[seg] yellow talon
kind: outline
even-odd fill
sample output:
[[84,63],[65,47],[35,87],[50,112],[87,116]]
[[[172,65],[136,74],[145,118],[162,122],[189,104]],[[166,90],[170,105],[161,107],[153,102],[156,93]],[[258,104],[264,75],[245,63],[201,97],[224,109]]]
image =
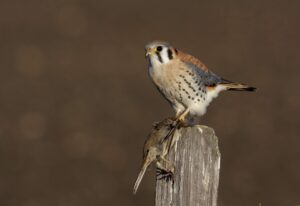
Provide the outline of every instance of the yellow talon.
[[183,116],[181,116],[177,119],[181,122],[184,122],[185,117]]
[[183,122],[184,122],[185,118],[185,117],[189,112],[189,111],[187,108],[177,119],[178,121]]

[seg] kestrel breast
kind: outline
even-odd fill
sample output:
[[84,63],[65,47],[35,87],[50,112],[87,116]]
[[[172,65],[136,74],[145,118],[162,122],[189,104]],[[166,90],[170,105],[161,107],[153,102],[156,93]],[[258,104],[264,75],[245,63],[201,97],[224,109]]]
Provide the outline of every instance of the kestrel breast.
[[185,108],[189,108],[191,115],[202,116],[206,111],[207,107],[211,101],[217,94],[214,89],[208,89],[204,82],[206,77],[202,74],[180,62],[172,62],[172,63],[164,65],[150,69],[150,75],[153,81],[156,85],[165,98],[169,101],[177,113],[181,113]]
[[205,85],[203,83],[201,77],[192,71],[188,69],[181,69],[176,77],[175,85],[176,91],[177,97],[176,95],[177,100],[187,108],[191,109],[191,113],[197,113],[197,115],[201,115],[205,113],[206,107],[205,105],[207,93],[207,89]]
[[180,63],[171,63],[173,64],[164,65],[164,67],[160,68],[159,72],[154,72],[153,79],[160,91],[165,97],[173,106],[177,113],[185,108],[196,108],[198,115],[204,114],[205,110],[206,92],[207,94],[206,88],[202,81],[199,75],[188,68],[186,68]]

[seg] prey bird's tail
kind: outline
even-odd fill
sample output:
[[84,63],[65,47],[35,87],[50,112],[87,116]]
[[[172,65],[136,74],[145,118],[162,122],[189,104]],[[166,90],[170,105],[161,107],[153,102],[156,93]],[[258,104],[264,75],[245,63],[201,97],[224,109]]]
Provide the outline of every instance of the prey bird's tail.
[[222,82],[220,84],[226,87],[227,90],[236,91],[250,91],[252,92],[256,90],[256,88],[245,84],[232,82],[228,80],[222,79]]
[[140,184],[147,169],[150,164],[151,164],[152,160],[149,160],[149,157],[146,156],[143,161],[142,167],[139,173],[135,183],[134,185],[133,194],[137,194],[136,193]]

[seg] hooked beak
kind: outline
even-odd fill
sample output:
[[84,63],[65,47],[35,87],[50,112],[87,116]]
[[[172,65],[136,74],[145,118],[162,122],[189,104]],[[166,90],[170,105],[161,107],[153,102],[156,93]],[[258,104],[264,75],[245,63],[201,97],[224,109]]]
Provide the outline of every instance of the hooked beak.
[[146,52],[145,56],[147,57],[153,54],[154,54],[154,49],[152,48],[148,48],[147,50],[146,48]]

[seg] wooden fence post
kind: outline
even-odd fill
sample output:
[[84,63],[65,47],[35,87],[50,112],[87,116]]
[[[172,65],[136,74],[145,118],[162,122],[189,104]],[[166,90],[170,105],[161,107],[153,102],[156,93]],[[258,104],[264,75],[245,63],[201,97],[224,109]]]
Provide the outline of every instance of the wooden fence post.
[[174,185],[171,181],[167,182],[164,180],[157,180],[156,185],[156,206],[217,206],[217,196],[219,179],[220,161],[220,154],[218,146],[218,138],[216,137],[213,129],[205,126],[197,126],[182,128],[177,131],[178,139],[167,158],[175,164]]

